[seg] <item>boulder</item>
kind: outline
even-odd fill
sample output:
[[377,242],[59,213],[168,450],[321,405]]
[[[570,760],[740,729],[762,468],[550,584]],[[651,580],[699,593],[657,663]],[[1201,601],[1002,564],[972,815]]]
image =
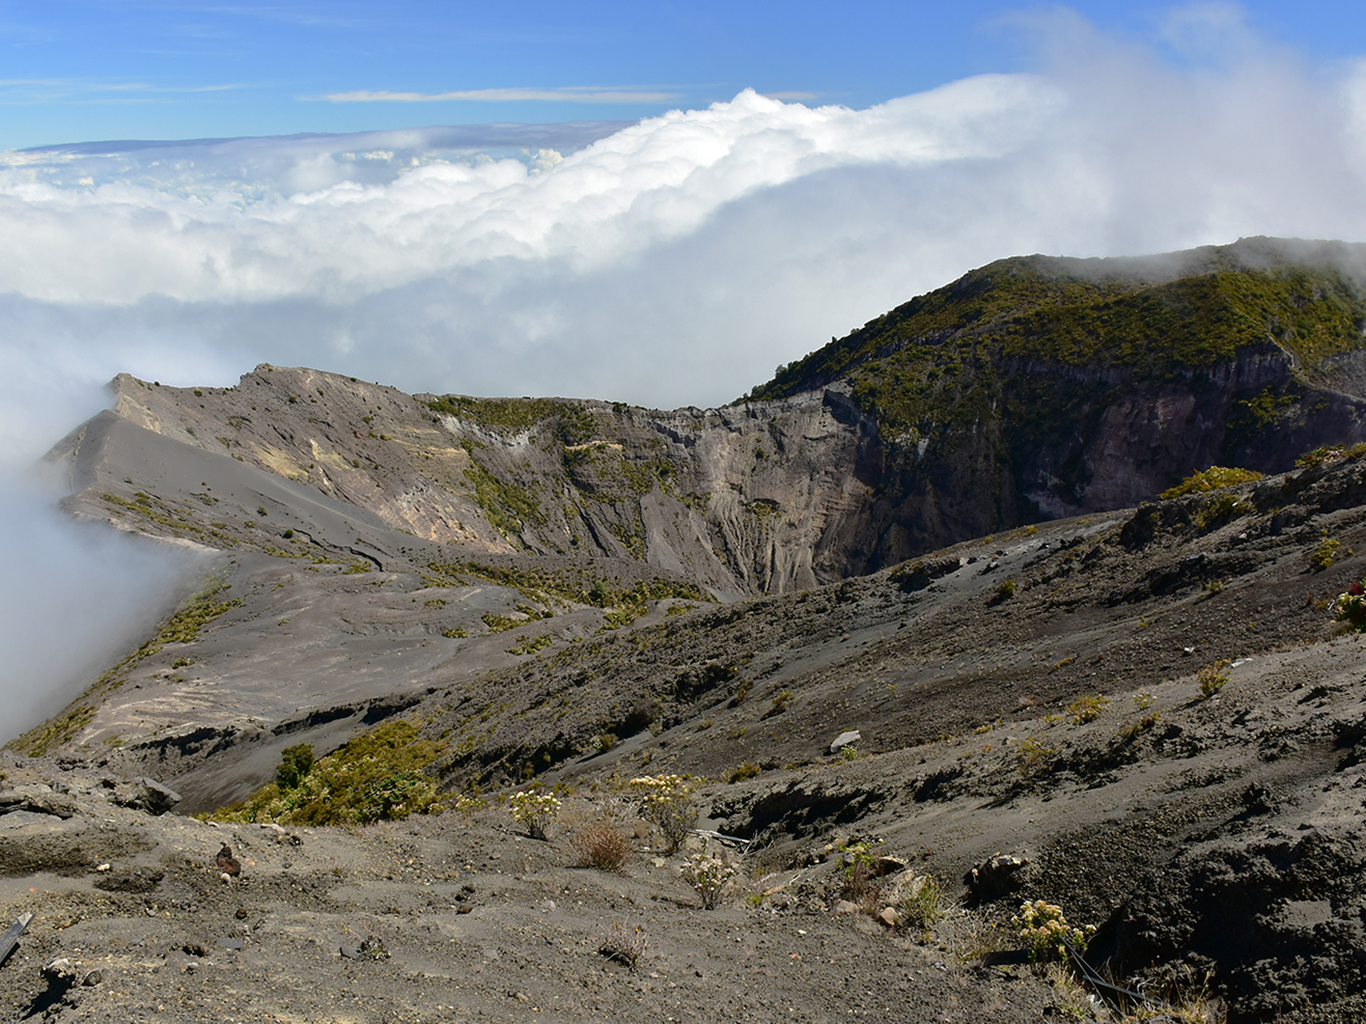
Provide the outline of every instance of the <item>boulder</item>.
[[843,748],[856,743],[861,739],[861,733],[857,730],[849,730],[841,733],[833,740],[829,747],[829,753],[833,755],[839,753]]
[[974,899],[980,902],[996,899],[1006,895],[1018,884],[1014,876],[1030,862],[1024,857],[997,853],[969,870],[963,879]]
[[135,809],[144,810],[155,816],[163,815],[181,801],[181,795],[149,777],[138,777],[128,783],[119,783],[114,786],[113,801],[119,805]]

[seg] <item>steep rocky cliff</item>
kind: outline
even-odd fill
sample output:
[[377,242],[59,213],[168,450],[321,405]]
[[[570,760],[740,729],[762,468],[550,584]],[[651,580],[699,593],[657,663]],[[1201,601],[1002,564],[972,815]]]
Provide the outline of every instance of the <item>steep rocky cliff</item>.
[[[114,413],[140,427],[295,481],[425,540],[493,552],[625,558],[692,579],[717,596],[786,592],[867,572],[952,542],[1046,519],[1137,504],[1211,463],[1282,472],[1306,449],[1366,437],[1366,355],[1363,350],[1362,246],[1257,239],[1145,259],[1083,260],[1028,257],[999,261],[884,315],[799,361],[728,408],[663,412],[593,401],[415,396],[333,374],[263,365],[231,389],[175,389],[119,376]],[[190,500],[176,512],[197,526],[181,536],[266,549],[281,546]],[[126,518],[105,496],[127,503],[137,486],[110,479],[74,502],[89,513]],[[138,528],[177,533],[174,524],[143,519]]]

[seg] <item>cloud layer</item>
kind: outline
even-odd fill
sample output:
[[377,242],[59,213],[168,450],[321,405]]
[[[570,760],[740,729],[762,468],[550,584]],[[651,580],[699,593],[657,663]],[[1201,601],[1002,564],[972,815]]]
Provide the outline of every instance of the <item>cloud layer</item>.
[[0,464],[22,465],[100,404],[99,385],[121,369],[165,382],[227,384],[259,361],[318,366],[418,391],[596,396],[664,407],[723,403],[825,341],[981,263],[1020,252],[1103,255],[1162,251],[1262,234],[1366,240],[1366,64],[1311,71],[1226,19],[1175,18],[1166,29],[1177,64],[1063,15],[1039,24],[1040,72],[980,76],[862,110],[806,106],[744,92],[729,102],[625,125],[502,126],[158,145],[105,143],[0,156],[0,353]]
[[[603,395],[656,405],[721,403],[830,337],[994,257],[1033,251],[1086,255],[1159,251],[1260,233],[1366,238],[1366,72],[1348,67],[1323,77],[1229,28],[1230,47],[1214,63],[1180,70],[1065,19],[1049,24],[1045,38],[1055,57],[1044,74],[984,75],[863,110],[806,106],[744,92],[729,102],[632,124],[418,131],[161,146],[111,145],[11,154],[0,167],[0,232],[17,243],[0,252],[0,293],[11,310],[12,348],[42,348],[24,324],[61,336],[48,368],[89,382],[124,368],[179,381],[210,366],[232,375],[259,360],[315,364],[417,389]],[[1210,24],[1173,23],[1208,51]]]

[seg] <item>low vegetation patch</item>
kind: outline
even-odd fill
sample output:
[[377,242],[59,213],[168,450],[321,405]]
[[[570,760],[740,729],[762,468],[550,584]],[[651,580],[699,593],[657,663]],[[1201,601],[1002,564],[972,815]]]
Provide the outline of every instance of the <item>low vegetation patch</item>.
[[1197,674],[1197,683],[1203,697],[1208,699],[1220,692],[1230,679],[1230,663],[1226,658],[1204,666]]
[[514,820],[523,825],[531,837],[542,840],[546,839],[546,830],[557,818],[560,807],[560,801],[552,795],[533,790],[515,793],[509,800],[509,811]]
[[1096,928],[1090,925],[1077,929],[1068,923],[1061,907],[1041,900],[1022,904],[1018,914],[1011,919],[1011,925],[1029,950],[1032,962],[1039,963],[1067,960],[1069,945],[1079,954],[1083,954]]
[[1172,499],[1195,493],[1207,492],[1262,479],[1263,473],[1234,467],[1210,466],[1207,470],[1196,472],[1175,486],[1161,493],[1159,497],[1164,500]]
[[669,775],[660,777],[642,776],[631,780],[630,787],[638,796],[640,813],[643,818],[658,827],[666,842],[667,852],[673,853],[681,846],[696,823],[699,813],[698,803],[694,794],[698,781],[688,776]]
[[635,971],[646,950],[647,944],[643,926],[639,925],[632,926],[619,922],[611,926],[600,939],[598,945],[598,953]]
[[1081,696],[1066,706],[1067,713],[1073,723],[1078,725],[1087,723],[1097,718],[1109,702],[1108,698],[1098,694],[1090,694]]
[[1300,468],[1315,468],[1341,461],[1358,459],[1366,454],[1366,443],[1358,443],[1351,446],[1339,445],[1322,446],[1300,456],[1295,461],[1295,465]]
[[683,880],[692,887],[699,897],[703,909],[715,909],[737,873],[735,868],[727,862],[721,854],[710,853],[704,844],[703,851],[695,855],[680,869]]
[[1335,604],[1336,619],[1346,624],[1349,631],[1361,632],[1366,631],[1366,584],[1362,581],[1354,581],[1345,592],[1338,595]]
[[208,820],[239,822],[271,822],[302,825],[361,824],[384,820],[399,820],[413,813],[428,813],[440,810],[435,780],[425,772],[443,751],[442,746],[422,737],[413,724],[402,720],[386,722],[357,737],[325,757],[311,763],[312,749],[302,744],[286,749],[275,781],[244,800],[206,815]]
[[632,839],[620,824],[606,815],[599,815],[578,826],[570,834],[570,844],[580,856],[584,864],[600,870],[617,872],[623,869],[633,851]]

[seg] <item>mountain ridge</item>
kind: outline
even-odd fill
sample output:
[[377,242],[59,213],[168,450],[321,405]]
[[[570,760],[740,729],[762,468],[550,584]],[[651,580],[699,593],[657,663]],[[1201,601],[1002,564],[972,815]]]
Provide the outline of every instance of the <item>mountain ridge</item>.
[[[760,849],[755,897],[722,911],[767,940],[800,921],[831,927],[847,864],[831,851],[879,842],[946,888],[1006,849],[1028,862],[999,895],[969,890],[948,927],[1004,931],[1016,898],[1046,899],[1099,926],[1093,949],[1129,985],[1167,986],[1184,971],[1206,971],[1232,1022],[1354,1021],[1364,977],[1355,942],[1366,916],[1366,859],[1358,841],[1366,711],[1361,636],[1337,636],[1333,602],[1366,574],[1366,462],[1361,280],[1355,269],[1275,264],[1289,250],[1359,257],[1360,247],[1258,240],[1134,264],[1098,298],[1065,260],[1070,299],[1024,307],[988,273],[915,301],[809,357],[792,379],[812,386],[715,409],[650,410],[591,400],[415,395],[337,374],[262,364],[231,388],[174,388],[119,375],[113,405],[53,447],[71,514],[199,550],[205,585],[60,714],[7,746],[25,784],[76,793],[69,808],[39,790],[0,806],[1,879],[119,856],[172,875],[176,913],[224,909],[172,851],[207,842],[210,826],[187,822],[151,839],[135,820],[92,826],[133,778],[156,777],[259,857],[270,908],[255,927],[264,951],[297,953],[298,893],[327,892],[315,922],[390,906],[433,881],[382,852],[400,833],[309,831],[306,841],[364,859],[363,878],[328,872],[256,846],[258,826],[282,837],[303,799],[275,780],[291,749],[352,771],[388,736],[423,757],[364,792],[390,811],[403,791],[475,811],[432,815],[423,855],[464,871],[509,919],[582,883],[570,838],[591,821],[620,821],[644,841],[625,779],[674,773],[696,779],[704,826]],[[901,931],[884,947],[855,907],[870,986],[898,971],[938,1000],[937,970],[1007,1024],[1071,1006],[1062,990],[1023,972],[999,991],[946,931],[933,949]],[[452,996],[421,967],[464,941],[450,884],[450,915],[430,900],[381,925],[410,984]],[[620,891],[587,897],[595,913],[615,912],[623,890],[651,928],[678,929],[693,907],[668,854],[632,859]],[[573,792],[579,816],[533,857],[481,801],[526,786]],[[1153,309],[1209,343],[1170,352],[1134,327]],[[1159,491],[1229,455],[1239,484],[1158,498]],[[14,814],[79,813],[76,825],[6,832]],[[516,946],[521,964],[568,971],[538,937]],[[1052,324],[1074,357],[1047,360],[1031,330]],[[481,856],[494,848],[523,865],[511,882]],[[1093,336],[1120,327],[1116,359],[1096,358]],[[753,973],[726,977],[732,993],[756,984]],[[51,927],[43,948],[77,952]],[[1210,274],[1151,281],[1176,266]],[[0,981],[39,1005],[12,973]],[[126,900],[108,914],[148,916]],[[307,813],[330,814],[324,793]]]

